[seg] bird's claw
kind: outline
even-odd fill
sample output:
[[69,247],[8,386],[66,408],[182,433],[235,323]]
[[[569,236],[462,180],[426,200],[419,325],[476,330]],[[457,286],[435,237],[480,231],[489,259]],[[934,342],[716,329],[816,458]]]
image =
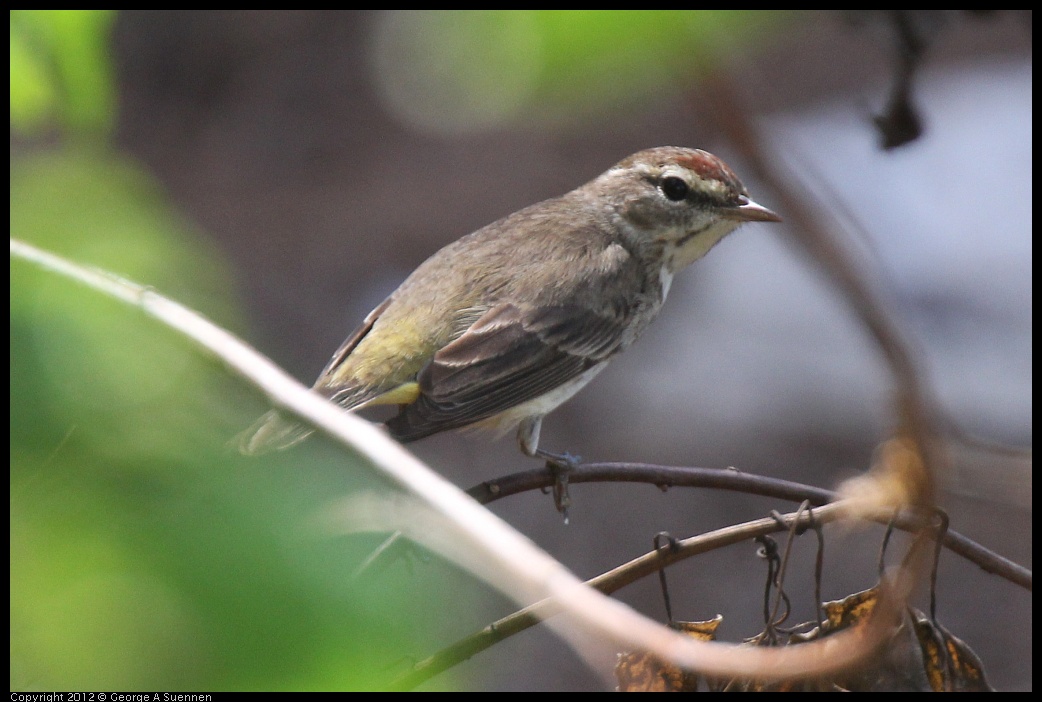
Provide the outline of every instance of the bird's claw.
[[579,465],[581,458],[568,453],[556,454],[539,450],[538,455],[546,460],[546,466],[554,478],[552,491],[555,507],[562,515],[566,525],[569,521],[568,510],[571,504],[571,500],[568,489],[569,475],[572,470]]

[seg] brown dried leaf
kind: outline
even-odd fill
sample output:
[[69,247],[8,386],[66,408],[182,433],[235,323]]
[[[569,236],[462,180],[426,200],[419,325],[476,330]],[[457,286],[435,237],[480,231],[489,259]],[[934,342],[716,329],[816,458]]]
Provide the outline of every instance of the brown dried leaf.
[[951,634],[942,626],[932,621],[920,611],[910,608],[910,613],[918,640],[923,652],[924,668],[932,690],[936,692],[959,691],[995,691],[986,680],[981,661],[965,642]]
[[[618,683],[617,690],[621,692],[697,692],[699,677],[697,673],[686,671],[645,652],[629,652],[620,654],[615,669],[615,673]],[[709,641],[714,640],[716,631],[722,621],[722,615],[717,615],[714,619],[700,622],[679,622],[674,625],[678,630],[700,640]]]
[[833,633],[864,621],[871,613],[877,605],[879,596],[878,588],[872,588],[850,595],[842,599],[823,603],[826,616],[827,628],[827,633]]

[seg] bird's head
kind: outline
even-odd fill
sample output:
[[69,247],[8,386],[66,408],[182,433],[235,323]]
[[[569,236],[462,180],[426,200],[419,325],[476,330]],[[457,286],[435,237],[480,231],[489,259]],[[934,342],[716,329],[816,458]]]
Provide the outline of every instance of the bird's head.
[[745,222],[778,222],[782,219],[770,210],[752,201],[740,180],[722,160],[706,151],[676,147],[659,147],[638,152],[628,157],[582,188],[584,195],[600,200],[600,204],[610,210],[624,237],[637,249],[663,257],[663,264],[672,273],[702,257],[727,234]]

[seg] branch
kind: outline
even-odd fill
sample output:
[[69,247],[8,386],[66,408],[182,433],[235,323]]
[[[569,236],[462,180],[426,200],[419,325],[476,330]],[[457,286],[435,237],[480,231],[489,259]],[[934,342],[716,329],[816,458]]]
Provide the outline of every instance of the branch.
[[[636,463],[611,462],[607,463],[581,463],[568,473],[568,483],[609,482],[633,482],[654,484],[663,490],[677,486],[715,488],[798,502],[808,499],[813,506],[823,505],[838,498],[836,492],[791,481],[741,472],[735,469],[719,469],[692,467],[681,467]],[[555,478],[545,470],[533,470],[516,473],[484,482],[469,489],[467,493],[483,504],[523,492],[551,487]]]
[[[587,463],[576,466],[569,474],[569,484],[597,482],[635,482],[652,484],[664,489],[671,487],[696,487],[726,490],[796,502],[809,501],[812,506],[824,505],[837,499],[837,492],[782,479],[745,473],[732,469],[718,469],[668,466],[636,463]],[[1027,590],[1032,591],[1032,571],[1000,555],[967,537],[954,531],[947,531],[942,541],[943,546],[981,568]],[[466,492],[483,504],[528,491],[552,487],[555,478],[542,469],[516,473],[481,483]],[[921,527],[912,515],[898,515],[893,525],[910,533]],[[890,523],[891,514],[880,515],[878,522],[885,524]]]
[[[788,530],[798,521],[798,528],[829,523],[845,517],[849,503],[839,502],[808,511],[755,520],[723,528],[676,542],[668,549],[652,551],[587,581],[587,585],[605,594],[613,593],[630,584],[682,560],[723,547],[748,541],[757,537]],[[410,671],[393,682],[391,690],[411,690],[436,675],[468,659],[474,655],[559,613],[561,608],[555,601],[543,600],[494,622],[483,629],[445,648],[428,658],[414,665]],[[875,516],[880,521],[887,522],[891,515],[881,512]],[[915,521],[913,517],[907,515],[904,521]]]
[[902,470],[891,473],[909,503],[925,508],[933,505],[936,478],[945,464],[935,443],[936,435],[929,394],[918,369],[912,350],[879,291],[842,237],[832,209],[814,198],[797,177],[775,159],[767,158],[768,151],[760,132],[753,127],[746,111],[741,106],[734,82],[724,75],[708,82],[708,103],[717,124],[740,153],[757,178],[774,194],[787,223],[796,234],[792,240],[810,255],[844,296],[882,354],[895,381],[893,403],[898,435],[910,440],[919,460],[910,462]]
[[701,642],[679,634],[592,589],[536,545],[441,477],[376,427],[310,391],[247,344],[195,312],[151,290],[98,269],[85,267],[11,238],[11,254],[51,272],[62,275],[129,304],[189,338],[267,394],[274,403],[369,460],[374,469],[404,489],[440,519],[454,527],[463,546],[482,557],[480,566],[469,570],[522,604],[553,597],[578,628],[556,629],[584,657],[584,637],[610,642],[623,649],[642,649],[682,667],[699,669],[715,676],[753,678],[768,680],[829,674],[852,666],[885,642],[891,630],[889,622],[912,585],[907,577],[898,578],[885,607],[881,604],[867,626],[798,647],[778,649],[746,648],[712,642]]

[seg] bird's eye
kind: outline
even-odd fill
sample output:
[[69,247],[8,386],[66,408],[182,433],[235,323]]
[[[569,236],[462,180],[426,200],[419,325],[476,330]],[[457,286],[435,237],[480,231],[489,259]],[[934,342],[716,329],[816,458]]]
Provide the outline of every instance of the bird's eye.
[[672,176],[661,179],[660,188],[663,194],[671,201],[680,201],[685,199],[689,192],[689,186],[682,178]]

